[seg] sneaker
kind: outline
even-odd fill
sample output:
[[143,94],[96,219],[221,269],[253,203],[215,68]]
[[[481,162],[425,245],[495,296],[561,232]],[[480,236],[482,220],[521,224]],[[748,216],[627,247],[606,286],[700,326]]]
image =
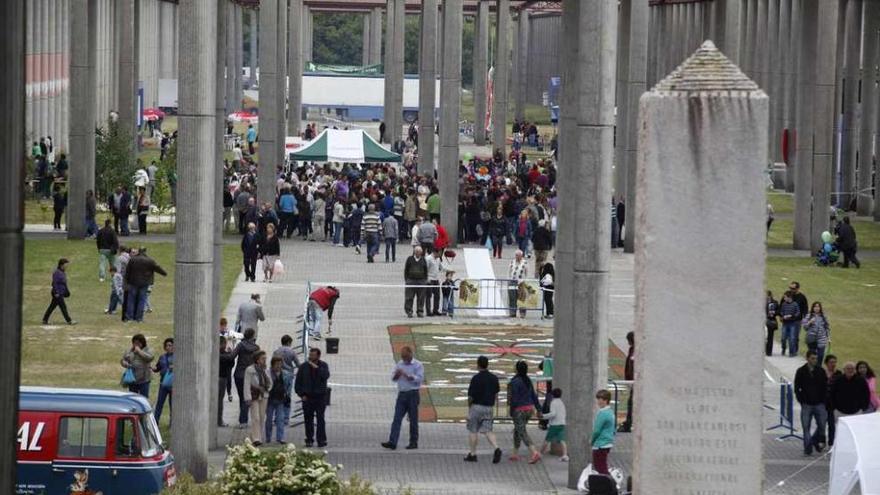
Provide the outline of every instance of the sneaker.
[[566,455],[559,458],[561,459],[558,459],[562,462],[569,462],[570,459],[568,455]]
[[74,320],[71,320],[67,322],[68,325],[73,326],[78,324],[78,322]]
[[228,394],[228,402],[230,402],[231,403],[233,399],[231,394]]
[[529,464],[534,464],[540,461],[541,457],[540,453],[536,452],[530,457],[529,461]]
[[356,245],[355,248],[355,252],[359,255],[361,254],[361,250],[359,246]]
[[405,447],[406,450],[417,450],[418,448],[417,444],[410,444]]
[[382,447],[390,450],[395,450],[397,446],[389,442],[385,442],[381,443],[381,445]]
[[104,278],[99,278],[99,282],[103,282],[101,283],[105,282],[105,279]]
[[105,309],[104,312],[104,314],[110,314],[109,309]]
[[313,442],[311,441],[306,441],[305,443],[305,447],[308,448],[312,448],[313,446]]
[[318,442],[318,444],[317,444],[319,448],[322,448],[327,446],[327,442]]
[[499,447],[494,450],[493,457],[493,464],[497,464],[500,462],[502,455],[502,451]]
[[469,453],[464,459],[465,462],[477,462],[477,456],[473,454]]

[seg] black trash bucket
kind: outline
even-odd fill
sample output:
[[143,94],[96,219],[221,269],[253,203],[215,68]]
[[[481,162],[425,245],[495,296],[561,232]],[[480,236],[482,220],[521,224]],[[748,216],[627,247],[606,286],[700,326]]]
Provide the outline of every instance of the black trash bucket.
[[326,345],[326,354],[337,354],[339,351],[339,338],[329,337],[325,339]]

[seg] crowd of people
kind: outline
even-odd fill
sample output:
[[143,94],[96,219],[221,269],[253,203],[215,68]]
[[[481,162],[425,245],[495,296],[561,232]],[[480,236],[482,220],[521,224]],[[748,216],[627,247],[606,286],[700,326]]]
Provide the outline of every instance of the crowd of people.
[[765,311],[766,315],[766,329],[765,352],[767,356],[773,356],[774,332],[782,326],[780,342],[782,356],[798,357],[802,328],[807,349],[804,355],[807,363],[797,369],[793,384],[794,394],[801,408],[801,422],[804,435],[804,455],[809,456],[813,451],[822,452],[827,446],[833,446],[837,419],[850,415],[874,412],[880,410],[876,376],[870,364],[865,361],[843,363],[843,373],[838,367],[838,357],[829,352],[831,341],[831,323],[820,301],[814,301],[810,304],[798,281],[791,281],[780,302],[775,299],[771,291],[767,291]]

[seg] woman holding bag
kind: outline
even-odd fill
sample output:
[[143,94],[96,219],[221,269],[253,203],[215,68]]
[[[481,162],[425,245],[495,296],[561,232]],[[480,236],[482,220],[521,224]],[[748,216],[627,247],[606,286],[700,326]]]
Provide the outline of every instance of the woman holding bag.
[[810,312],[805,321],[804,326],[806,333],[805,341],[809,349],[817,353],[818,358],[818,362],[822,362],[828,345],[830,342],[830,325],[824,313],[821,302],[815,301],[812,306]]
[[516,373],[508,385],[508,391],[510,414],[514,423],[513,452],[509,459],[514,462],[521,460],[518,453],[520,444],[525,444],[530,453],[529,464],[540,462],[541,456],[531,439],[527,431],[527,425],[532,416],[540,409],[540,404],[532,382],[528,375],[528,364],[521,360],[515,364]]
[[258,351],[254,356],[254,363],[245,370],[244,399],[249,408],[250,418],[250,435],[253,445],[258,446],[262,444],[263,436],[266,430],[265,425],[269,393],[272,388],[272,379],[266,367],[267,360],[265,351]]
[[151,377],[151,369],[150,364],[153,360],[154,356],[147,344],[146,337],[142,334],[135,334],[131,340],[132,345],[129,350],[125,352],[120,362],[121,366],[127,370],[123,375],[123,385],[128,387],[130,392],[137,393],[149,399],[149,393]]
[[271,284],[274,273],[275,263],[280,255],[280,243],[275,231],[275,226],[270,223],[266,225],[266,233],[261,238],[259,242],[259,254],[263,261],[263,269],[265,280]]

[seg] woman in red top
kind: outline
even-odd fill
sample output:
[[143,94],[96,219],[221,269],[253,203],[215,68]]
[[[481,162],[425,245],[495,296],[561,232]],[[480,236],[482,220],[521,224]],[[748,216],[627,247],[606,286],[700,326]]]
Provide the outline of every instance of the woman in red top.
[[436,219],[432,221],[435,225],[437,232],[437,237],[434,243],[435,251],[440,254],[438,255],[442,261],[445,249],[449,246],[449,237],[447,231]]

